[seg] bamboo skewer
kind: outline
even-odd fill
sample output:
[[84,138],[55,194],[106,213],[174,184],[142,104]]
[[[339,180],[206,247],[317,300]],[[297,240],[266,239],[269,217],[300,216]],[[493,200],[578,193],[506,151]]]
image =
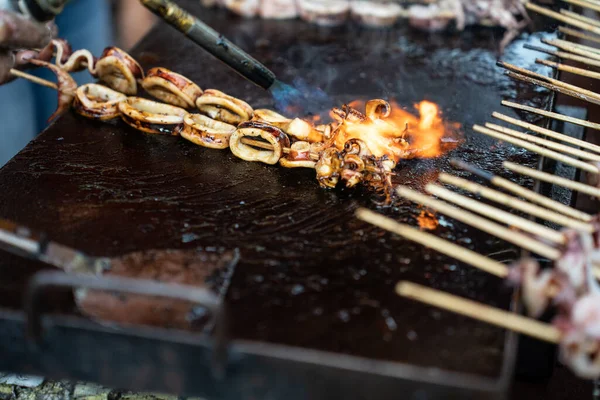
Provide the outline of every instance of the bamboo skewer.
[[590,161],[600,161],[600,154],[595,154],[581,150],[562,144],[543,138],[538,137],[527,133],[518,131],[498,125],[486,122],[485,127],[533,143],[567,154],[571,155],[578,158]]
[[556,51],[533,45],[526,44],[522,47],[532,50],[537,51],[557,57],[570,60],[576,61],[585,64],[597,67],[600,67],[600,61],[596,60],[586,57],[576,55],[566,52],[560,51]]
[[450,311],[504,328],[542,340],[552,343],[559,343],[562,336],[561,330],[551,325],[507,311],[456,296],[440,291],[409,282],[401,281],[396,285],[396,293],[400,296],[414,300],[446,310]]
[[570,165],[593,174],[600,174],[600,170],[595,166],[591,164],[565,155],[531,143],[478,125],[473,126],[474,131],[481,133],[499,140],[507,142],[544,156],[561,162],[565,164]]
[[600,73],[592,71],[585,69],[575,67],[564,64],[542,59],[536,59],[536,63],[550,67],[562,71],[594,79],[600,79]]
[[[492,113],[493,117],[544,135],[550,137],[588,149],[600,153],[600,146],[560,133],[520,120],[507,116],[497,112]],[[595,123],[561,114],[540,109],[508,101],[503,100],[501,104],[508,107],[530,112],[546,117],[571,123],[581,126],[593,129],[600,130],[600,124]]]
[[542,39],[543,42],[552,45],[554,45],[554,43],[561,44],[566,46],[570,46],[589,52],[597,54],[600,54],[600,48],[590,46],[570,41],[562,39]]
[[463,208],[497,221],[520,229],[556,244],[565,244],[566,239],[563,234],[527,219],[515,215],[505,211],[459,194],[435,184],[429,184],[425,187],[427,192],[450,203],[457,205]]
[[568,35],[589,41],[597,43],[600,43],[600,37],[584,34],[586,33],[582,32],[566,27],[560,26],[558,29],[559,31]]
[[[535,72],[507,63],[499,61],[497,65],[508,70],[507,75],[527,82],[534,83],[547,88],[569,94],[570,91],[576,94],[570,94],[570,95],[596,104],[600,104],[600,94],[574,85],[563,82],[557,79],[550,78]],[[514,75],[522,75],[519,77]]]
[[445,173],[441,173],[438,178],[443,183],[451,185],[500,204],[526,213],[541,219],[553,222],[562,226],[580,230],[589,233],[594,232],[594,227],[590,224],[568,217],[564,215],[528,202],[476,183]]
[[473,251],[460,246],[431,234],[424,232],[405,224],[401,224],[389,218],[367,209],[361,208],[356,211],[357,218],[403,237],[444,254],[471,265],[479,269],[499,277],[504,278],[508,275],[508,268],[503,264]]
[[576,0],[562,0],[568,3],[593,10],[598,11],[600,12],[600,5],[596,4],[597,3],[592,3],[588,1]]
[[530,2],[526,2],[525,7],[530,10],[565,23],[596,34],[600,35],[600,27],[596,26],[562,14],[556,12],[544,7],[535,4]]
[[593,216],[584,212],[578,210],[557,201],[544,196],[532,190],[523,187],[509,180],[493,174],[487,171],[483,170],[461,160],[453,159],[449,161],[453,167],[469,172],[488,181],[494,185],[503,188],[516,195],[555,211],[565,215],[582,221],[589,222],[593,220]]
[[15,69],[11,69],[10,72],[13,76],[25,79],[37,84],[56,90],[59,90],[57,85],[53,82],[49,81],[19,70]]
[[560,9],[560,13],[568,17],[575,19],[593,26],[600,27],[600,22],[592,18],[587,17],[583,15],[564,9]]
[[600,105],[600,99],[595,96],[588,96],[584,94],[579,90],[575,90],[566,88],[562,85],[556,85],[543,80],[541,80],[517,73],[511,71],[507,71],[506,75],[514,79],[518,80],[543,87],[557,92],[565,94],[578,99],[586,101],[591,103]]
[[542,39],[541,42],[558,48],[567,51],[571,53],[580,55],[591,59],[600,60],[600,54],[596,52],[587,50],[569,42],[565,42],[558,40],[552,40]]
[[547,258],[551,260],[556,260],[561,256],[561,252],[557,249],[544,243],[538,241],[522,233],[510,229],[470,212],[456,207],[444,202],[423,194],[417,192],[405,186],[399,186],[397,189],[397,194],[407,199],[436,210],[453,218],[499,238]]
[[594,197],[600,197],[600,189],[593,186],[571,180],[544,172],[522,166],[511,162],[505,161],[503,164],[504,167],[513,172],[519,173],[519,174],[531,177],[538,180],[562,186],[566,188],[584,193]]

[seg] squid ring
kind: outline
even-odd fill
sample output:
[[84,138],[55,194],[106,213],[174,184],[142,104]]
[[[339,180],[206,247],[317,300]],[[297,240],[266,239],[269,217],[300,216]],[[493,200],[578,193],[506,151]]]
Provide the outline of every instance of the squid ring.
[[[280,129],[274,126],[264,123],[254,121],[250,121],[241,124],[236,131],[231,137],[230,142],[230,147],[233,154],[239,158],[248,161],[257,161],[272,165],[276,164],[280,160],[283,155],[283,148],[290,148],[290,141],[287,135]],[[272,150],[258,149],[242,142],[242,138],[257,138],[262,139],[272,146]]]
[[184,118],[184,127],[180,134],[184,138],[189,141],[198,145],[215,149],[228,149],[231,136],[236,130],[235,126],[211,119],[201,114],[187,114]]
[[366,115],[369,119],[374,120],[380,119],[388,117],[391,113],[391,108],[390,104],[386,101],[381,99],[376,99],[366,102]]
[[315,168],[316,162],[311,159],[311,145],[309,142],[301,141],[297,141],[291,145],[289,154],[285,157],[281,158],[279,162],[282,167],[289,168]]
[[245,102],[214,89],[207,89],[202,96],[198,97],[196,101],[197,108],[204,114],[213,119],[230,124],[237,125],[251,119],[254,112],[251,106]]
[[118,107],[119,103],[127,100],[127,96],[102,85],[92,83],[83,85],[78,88],[75,93],[75,97],[73,105],[76,112],[83,116],[91,119],[104,120],[108,120],[116,118],[120,116],[120,112]]
[[274,111],[267,109],[258,109],[254,111],[252,121],[264,122],[277,127],[280,129],[285,130],[289,125],[292,120]]
[[124,101],[119,103],[118,107],[123,121],[134,128],[148,133],[157,134],[179,135],[183,124],[184,118],[187,113],[184,109],[177,107],[137,97],[129,97]]
[[173,105],[187,109],[195,107],[196,99],[204,93],[201,88],[189,79],[165,68],[156,67],[149,70],[146,75],[141,84],[144,89],[151,95],[160,100]]
[[96,64],[96,73],[99,79],[104,82],[113,89],[128,95],[135,95],[137,92],[137,79],[144,79],[144,74],[140,65],[126,52],[116,47],[107,47],[104,51],[101,57]]

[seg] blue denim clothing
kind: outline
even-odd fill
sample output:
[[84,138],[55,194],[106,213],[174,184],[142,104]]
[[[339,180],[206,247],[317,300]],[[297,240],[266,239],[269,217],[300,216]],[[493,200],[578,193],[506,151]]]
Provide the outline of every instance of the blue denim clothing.
[[[26,145],[35,135],[46,127],[46,121],[56,107],[57,101],[57,95],[56,91],[22,80],[16,80],[6,85],[0,86],[0,140],[0,166],[4,164]],[[113,43],[113,27],[110,0],[73,0],[56,19],[60,37],[68,40],[74,50],[84,48],[88,49],[95,55],[99,56],[105,48]],[[94,80],[85,70],[74,75],[80,85]],[[35,70],[36,75],[55,81],[53,73],[43,70]]]

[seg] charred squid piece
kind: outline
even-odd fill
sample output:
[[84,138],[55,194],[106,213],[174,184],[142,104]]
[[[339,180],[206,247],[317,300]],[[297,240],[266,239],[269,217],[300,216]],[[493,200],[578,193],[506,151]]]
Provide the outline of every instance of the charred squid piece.
[[[408,10],[409,25],[414,28],[428,32],[439,32],[447,29],[452,20],[456,19],[456,16],[451,12],[442,10],[438,4],[431,4],[427,5],[412,5]],[[461,14],[462,12],[462,6],[461,8]]]
[[254,111],[252,121],[263,122],[277,127],[283,130],[287,129],[292,120],[274,111],[267,109],[258,109]]
[[214,120],[200,114],[187,114],[184,118],[184,127],[180,134],[184,138],[189,141],[198,145],[214,149],[225,149],[229,147],[230,139],[232,135],[236,130],[235,126],[222,122]]
[[[367,157],[372,155],[366,143],[359,139],[354,138],[347,141],[344,145],[344,153],[348,155],[355,155],[362,159],[362,157]],[[364,160],[363,165],[364,167]]]
[[258,14],[260,7],[261,0],[224,0],[224,4],[226,8],[234,13],[243,17],[250,18],[254,17]]
[[127,100],[127,96],[102,85],[92,83],[81,86],[77,89],[73,105],[76,112],[85,117],[98,120],[111,120],[120,116],[120,112],[118,107],[119,103]]
[[294,118],[290,123],[285,130],[288,135],[293,136],[296,140],[306,141],[310,143],[314,143],[321,142],[325,139],[323,133],[319,131],[310,123],[304,120],[299,118]]
[[298,15],[298,10],[296,4],[296,0],[270,0],[266,1],[262,1],[259,11],[261,18],[268,19],[295,19]]
[[146,75],[141,84],[144,89],[151,95],[156,98],[172,105],[187,109],[194,108],[197,100],[203,93],[202,89],[189,79],[165,68],[157,67],[149,70]]
[[389,27],[395,25],[402,13],[402,8],[400,5],[393,3],[381,3],[370,1],[359,1],[353,0],[351,3],[351,13],[354,19],[364,25],[374,27]]
[[311,144],[307,142],[303,141],[298,141],[293,143],[291,147],[289,152],[286,157],[281,158],[279,162],[282,167],[289,168],[316,168],[316,163],[311,157]]
[[298,0],[298,9],[301,18],[306,21],[321,26],[337,26],[342,24],[347,20],[350,9],[350,0]]
[[380,99],[375,99],[367,102],[365,107],[366,111],[366,116],[370,119],[375,121],[376,120],[387,118],[391,113],[391,105],[387,101]]
[[367,121],[367,116],[359,111],[345,104],[340,108],[336,107],[332,109],[332,116],[337,122],[341,124],[347,121],[353,123],[361,123]]
[[[257,161],[272,165],[277,164],[283,155],[284,148],[290,148],[290,141],[287,135],[280,129],[274,126],[264,123],[253,121],[248,121],[239,125],[235,133],[231,136],[230,143],[230,147],[233,154],[237,157],[247,161]],[[265,144],[271,145],[272,149],[265,149],[254,147],[243,142],[243,138],[258,139],[266,142]]]
[[121,102],[118,106],[123,121],[135,129],[148,133],[154,134],[179,135],[183,125],[185,115],[187,115],[187,111],[181,108],[137,97],[128,97],[125,101]]
[[134,58],[124,51],[116,47],[107,47],[104,51],[101,57],[96,64],[96,74],[99,79],[113,89],[128,95],[135,95],[137,92],[137,79],[144,79],[144,73],[141,67]]
[[343,164],[344,168],[341,173],[341,179],[346,182],[346,186],[350,188],[356,186],[364,180],[364,176],[363,172],[366,166],[364,161],[358,153],[352,154],[346,154],[343,158]]
[[196,105],[200,112],[213,119],[230,124],[235,125],[248,121],[252,118],[254,112],[251,106],[241,100],[214,89],[207,89],[196,101]]
[[333,128],[331,124],[324,124],[315,126],[316,130],[322,133],[324,139],[328,140],[329,139],[330,139],[332,134]]
[[87,68],[90,73],[94,76],[96,75],[96,71],[95,67],[96,63],[96,59],[89,50],[83,49],[73,52],[69,43],[63,39],[56,39],[51,42],[52,47],[56,50],[56,65],[69,72],[78,72]]
[[54,73],[57,78],[58,102],[57,108],[53,114],[48,118],[48,123],[54,122],[53,121],[69,109],[74,99],[77,88],[77,84],[70,74],[56,65],[45,61],[35,59],[31,59],[29,62],[37,66],[48,68]]
[[343,162],[341,154],[334,148],[328,148],[322,152],[315,168],[317,173],[317,179],[322,188],[335,188],[339,181],[341,168]]

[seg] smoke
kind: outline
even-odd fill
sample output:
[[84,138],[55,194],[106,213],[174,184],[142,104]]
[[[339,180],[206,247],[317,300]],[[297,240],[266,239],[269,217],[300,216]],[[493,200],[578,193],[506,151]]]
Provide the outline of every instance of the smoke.
[[305,116],[319,115],[326,111],[327,112],[333,107],[333,103],[329,96],[324,91],[317,87],[311,85],[301,78],[295,77],[291,85],[277,80],[269,89],[273,97],[275,104],[275,108],[279,111],[296,116],[307,117]]

